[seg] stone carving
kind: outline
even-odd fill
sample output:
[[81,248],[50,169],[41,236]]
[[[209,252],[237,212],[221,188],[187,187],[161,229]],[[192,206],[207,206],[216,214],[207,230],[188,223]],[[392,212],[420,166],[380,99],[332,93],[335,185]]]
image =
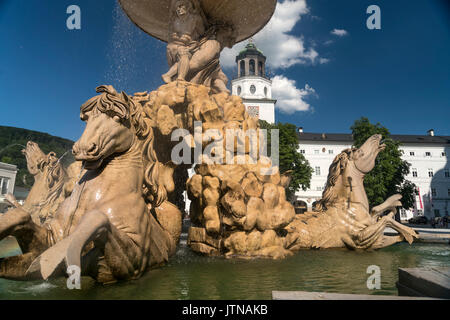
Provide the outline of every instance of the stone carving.
[[226,47],[230,48],[236,43],[251,37],[267,23],[275,10],[276,0],[258,0],[251,12],[237,0],[220,1],[210,0],[168,0],[164,1],[154,0],[141,1],[129,0],[119,0],[128,17],[146,32],[155,37],[168,43],[167,50],[167,58],[170,70],[161,77],[167,83],[176,80],[182,80],[211,87],[214,92],[229,92],[226,86],[229,81],[220,66],[219,60],[221,51]]
[[[393,195],[382,204],[370,210],[363,183],[364,176],[374,168],[376,156],[386,147],[381,143],[382,135],[375,135],[370,138],[358,149],[347,149],[337,156],[330,167],[327,184],[322,198],[317,207],[318,212],[307,212],[301,215],[297,215],[292,223],[287,226],[286,247],[292,250],[316,248],[335,248],[346,247],[352,249],[376,249],[385,247],[404,240],[410,243],[418,236],[414,230],[397,222],[393,218],[396,212],[396,207],[401,206],[401,195]],[[399,236],[387,236],[383,234],[386,227],[390,227],[399,232]],[[383,216],[387,211],[388,215]]]
[[[0,277],[12,279],[42,279],[65,274],[65,267],[76,265],[81,268],[82,274],[90,276],[102,283],[138,278],[148,269],[165,263],[174,252],[180,236],[182,215],[179,209],[169,201],[172,195],[181,192],[184,184],[174,185],[173,172],[190,164],[174,163],[173,152],[181,142],[172,140],[172,135],[177,128],[184,130],[180,136],[184,159],[198,161],[194,174],[186,184],[191,202],[190,214],[192,225],[189,231],[188,244],[194,251],[204,254],[246,258],[263,257],[281,259],[300,249],[344,247],[355,249],[380,248],[405,240],[411,243],[417,236],[413,230],[394,221],[392,217],[401,197],[395,196],[370,211],[363,185],[363,178],[374,166],[376,157],[383,148],[380,135],[373,136],[359,149],[344,150],[332,164],[326,189],[318,211],[295,216],[294,207],[286,201],[285,188],[289,183],[289,172],[281,175],[277,168],[271,166],[270,158],[252,153],[246,131],[260,131],[258,121],[249,117],[240,98],[226,93],[213,93],[211,88],[186,82],[172,82],[152,92],[137,93],[132,97],[116,92],[110,85],[97,88],[99,95],[86,102],[81,108],[81,118],[87,122],[86,130],[73,147],[74,158],[83,163],[86,173],[76,182],[70,195],[59,206],[56,212],[42,224],[34,222],[31,213],[19,206],[0,217],[0,240],[9,235],[16,236],[23,253],[19,256],[0,259]],[[45,156],[30,142],[28,152],[30,172],[34,172],[36,164],[55,163],[54,155]],[[400,232],[398,236],[383,236],[384,227],[391,227]],[[213,141],[214,148],[195,157],[195,148],[207,149]],[[243,129],[236,136],[228,137],[226,129]],[[243,153],[235,155],[239,144],[244,144]],[[256,145],[264,143],[261,136],[257,135]],[[225,162],[231,156],[233,162]]]
[[192,226],[189,233],[188,242],[193,250],[207,255],[220,255],[224,254],[228,257],[258,257],[283,258],[291,253],[284,248],[283,229],[293,220],[295,213],[294,209],[290,203],[286,201],[285,188],[277,168],[273,175],[260,175],[261,170],[264,166],[262,158],[256,165],[239,164],[223,165],[215,165],[201,164],[196,169],[196,174],[188,182],[188,191],[189,197],[192,201],[190,214]]
[[150,267],[164,263],[175,250],[181,230],[181,212],[167,201],[167,193],[171,186],[170,170],[160,163],[153,150],[154,136],[153,129],[140,104],[136,104],[124,93],[119,94],[110,86],[101,86],[97,90],[100,94],[84,104],[81,109],[81,118],[88,123],[82,136],[73,147],[75,158],[83,163],[86,172],[76,184],[71,195],[59,207],[53,218],[41,226],[33,222],[30,213],[20,208],[9,211],[0,217],[0,240],[9,235],[16,236],[23,253],[19,256],[0,259],[0,277],[12,279],[36,279],[65,274],[65,267],[74,265],[81,267],[82,273],[104,283],[137,278]]
[[[284,248],[283,237],[278,234],[293,220],[295,213],[291,204],[286,201],[285,186],[289,184],[289,179],[280,173],[276,167],[268,172],[271,167],[270,159],[253,153],[244,134],[251,130],[255,131],[257,139],[252,142],[259,146],[264,141],[259,141],[259,121],[248,116],[241,98],[224,93],[215,94],[210,88],[185,82],[172,82],[149,94],[145,93],[135,94],[134,101],[142,105],[149,119],[155,119],[152,125],[157,129],[159,139],[155,145],[155,152],[170,161],[167,152],[173,149],[174,145],[169,136],[177,129],[186,129],[185,133],[182,137],[186,145],[186,154],[196,154],[191,148],[198,147],[206,151],[208,146],[215,145],[209,153],[205,152],[196,160],[195,174],[187,183],[188,196],[191,200],[190,217],[193,225],[189,232],[188,243],[193,250],[204,254],[249,257],[261,256],[279,258],[291,254]],[[227,129],[241,129],[235,137],[245,149],[242,154],[237,154],[238,143],[227,145]],[[227,157],[233,160],[227,165]],[[195,160],[188,156],[187,161]]]
[[227,91],[226,84],[228,83],[228,79],[221,69],[219,61],[220,53],[224,47],[232,47],[235,43],[233,26],[224,25],[215,25],[208,28],[208,22],[198,2],[190,0],[178,0],[173,2],[171,10],[169,37],[169,42],[167,48],[167,57],[170,69],[167,73],[162,76],[163,79],[167,84],[174,80],[186,80],[192,83],[201,84],[211,87],[218,92]]
[[51,152],[46,156],[35,142],[28,141],[26,148],[21,152],[26,156],[28,172],[34,177],[34,183],[22,207],[16,200],[13,195],[9,194],[6,198],[15,208],[20,208],[30,214],[33,221],[37,224],[42,224],[51,219],[62,201],[71,194],[75,181],[81,172],[81,164],[76,162],[71,163],[69,166],[65,167],[61,161],[57,158],[55,153]]

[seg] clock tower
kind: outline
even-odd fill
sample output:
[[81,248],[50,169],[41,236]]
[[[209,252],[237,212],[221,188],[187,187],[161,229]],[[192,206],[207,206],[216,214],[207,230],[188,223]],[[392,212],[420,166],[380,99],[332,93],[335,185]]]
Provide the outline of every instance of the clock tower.
[[232,94],[241,97],[250,116],[272,123],[275,123],[275,106],[276,100],[272,99],[272,81],[266,75],[266,58],[262,52],[257,47],[251,40],[236,58],[238,73],[237,77],[232,82]]

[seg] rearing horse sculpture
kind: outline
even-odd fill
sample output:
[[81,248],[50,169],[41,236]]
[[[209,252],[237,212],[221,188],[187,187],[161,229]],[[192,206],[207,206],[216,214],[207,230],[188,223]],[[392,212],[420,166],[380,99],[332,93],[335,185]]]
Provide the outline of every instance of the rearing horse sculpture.
[[[90,276],[102,283],[108,283],[120,280],[139,278],[148,267],[164,263],[175,250],[181,226],[181,214],[177,208],[166,201],[164,192],[158,189],[157,183],[158,175],[156,169],[158,165],[153,148],[153,132],[140,105],[135,104],[125,93],[118,94],[112,86],[102,86],[96,89],[101,94],[87,101],[81,108],[81,118],[88,123],[82,136],[73,148],[74,157],[81,162],[87,171],[76,185],[70,197],[64,201],[50,222],[41,227],[32,222],[28,213],[23,210],[0,217],[0,239],[10,234],[20,239],[27,237],[27,242],[21,246],[24,255],[0,259],[0,277],[15,279],[44,279],[65,273],[64,266],[80,266],[82,274]],[[159,223],[154,216],[165,215],[164,222]],[[164,223],[169,224],[165,229]],[[179,228],[172,227],[179,224]]]
[[[369,210],[369,205],[363,182],[364,176],[374,168],[376,156],[386,147],[381,143],[382,135],[373,135],[358,149],[347,149],[336,157],[330,167],[327,184],[322,199],[317,207],[318,212],[307,212],[301,215],[297,215],[294,221],[286,227],[288,234],[286,238],[286,247],[292,250],[315,248],[333,248],[346,247],[352,249],[376,249],[385,247],[404,240],[410,243],[418,236],[414,230],[395,221],[393,217],[396,212],[396,207],[401,206],[401,195],[395,195],[387,199],[384,203]],[[387,236],[383,234],[386,227],[390,227],[399,232],[399,236]],[[381,215],[389,211],[385,217]]]
[[76,177],[80,175],[81,167],[78,163],[72,163],[66,168],[56,156],[55,152],[51,152],[45,155],[36,143],[29,141],[22,153],[26,156],[28,172],[34,177],[34,183],[23,205],[20,205],[12,194],[7,194],[6,199],[16,208],[20,208],[28,212],[35,223],[40,225],[51,219],[61,203],[71,193]]

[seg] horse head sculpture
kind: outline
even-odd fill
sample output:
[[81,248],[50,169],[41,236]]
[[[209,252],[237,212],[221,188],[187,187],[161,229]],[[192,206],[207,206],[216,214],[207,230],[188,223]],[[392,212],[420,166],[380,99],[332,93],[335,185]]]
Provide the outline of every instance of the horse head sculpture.
[[92,98],[81,107],[81,119],[87,123],[86,128],[82,136],[73,146],[73,153],[76,160],[83,162],[84,166],[87,170],[93,170],[99,168],[105,159],[114,154],[122,153],[130,149],[137,134],[143,138],[148,132],[148,128],[147,124],[138,113],[137,107],[131,99],[124,93],[118,94],[112,86],[101,86],[96,89],[100,95]]
[[374,135],[367,140],[360,148],[353,148],[344,150],[338,155],[334,159],[330,167],[326,186],[322,198],[316,206],[316,210],[323,211],[334,204],[339,201],[347,201],[352,193],[356,193],[361,201],[367,211],[369,210],[367,197],[362,183],[365,175],[371,171],[375,165],[375,161],[379,153],[384,150],[386,146],[381,143],[382,135]]

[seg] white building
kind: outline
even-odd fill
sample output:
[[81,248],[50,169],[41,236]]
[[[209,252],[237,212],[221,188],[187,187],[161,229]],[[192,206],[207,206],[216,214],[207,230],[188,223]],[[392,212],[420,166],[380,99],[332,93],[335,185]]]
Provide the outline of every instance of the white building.
[[15,181],[17,172],[17,167],[14,165],[4,163],[0,162],[0,213],[4,211],[8,205],[5,199],[5,195],[9,193],[13,194],[14,192]]
[[243,51],[242,50],[236,58],[236,62],[238,67],[238,75],[236,79],[232,80],[232,94],[241,97],[249,115],[271,123],[275,123],[275,108],[276,100],[272,99],[272,81],[266,77],[266,58],[260,50],[256,47],[254,43],[249,42]]
[[[411,164],[410,173],[407,179],[417,186],[417,191],[415,207],[410,210],[401,212],[401,220],[406,220],[414,216],[423,215],[430,217],[449,215],[450,207],[450,136],[435,136],[434,131],[430,130],[427,135],[391,135],[391,138],[402,143],[400,148],[404,153],[402,158]],[[331,134],[305,133],[300,127],[298,135],[300,152],[304,154],[314,171],[311,181],[311,189],[297,192],[297,206],[312,210],[313,206],[317,200],[321,199],[327,179],[329,167],[335,156],[343,150],[352,146],[353,140],[351,134]]]

